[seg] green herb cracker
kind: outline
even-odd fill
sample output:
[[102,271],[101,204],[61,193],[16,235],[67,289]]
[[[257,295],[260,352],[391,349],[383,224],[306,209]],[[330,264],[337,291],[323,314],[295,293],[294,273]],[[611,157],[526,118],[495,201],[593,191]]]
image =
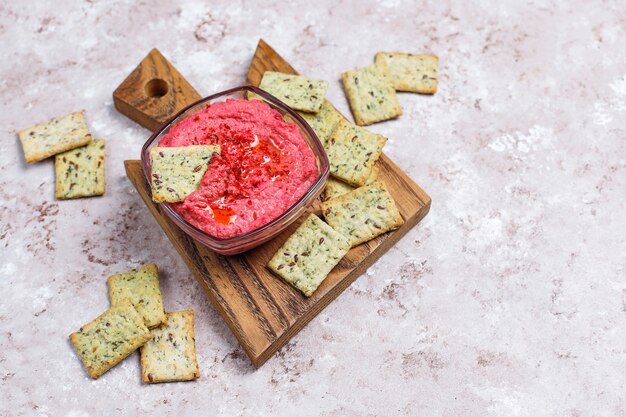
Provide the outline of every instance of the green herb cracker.
[[71,334],[70,339],[72,345],[82,360],[87,371],[92,378],[96,379],[125,358],[149,340],[151,336],[141,317],[129,300],[125,300],[108,309],[93,321],[81,327],[79,331]]
[[271,94],[292,108],[300,111],[316,113],[321,109],[328,87],[327,81],[308,78],[303,76],[282,73],[270,71],[266,71],[263,75],[259,87]]
[[356,124],[363,126],[377,122],[394,118],[400,116],[402,112],[394,89],[387,79],[384,72],[377,65],[373,64],[366,67],[356,69],[342,73],[342,78],[343,84]]
[[167,313],[167,323],[151,330],[152,339],[141,347],[141,357],[142,379],[143,383],[152,383],[195,380],[200,377],[199,369],[197,360],[194,333],[194,316],[193,309],[175,312]]
[[344,118],[334,107],[329,101],[325,100],[324,101],[321,108],[318,113],[314,113],[298,112],[312,128],[324,146],[337,125],[339,121],[344,120]]
[[[327,182],[323,191],[323,201],[342,195],[354,190],[356,188],[340,180],[330,177]],[[369,176],[366,181],[366,185],[374,181],[378,178],[379,169],[377,165],[374,165]]]
[[220,152],[220,147],[216,145],[193,145],[178,147],[154,147],[150,149],[152,198],[154,202],[183,202],[187,196],[198,189],[200,182],[206,171],[213,154]]
[[309,298],[334,267],[349,250],[350,245],[346,237],[337,232],[315,215],[311,214],[286,241],[268,263],[270,269]]
[[106,186],[105,173],[105,141],[101,139],[95,140],[84,146],[55,155],[56,195],[56,199],[69,199],[83,197],[104,195]]
[[23,130],[18,133],[19,138],[22,144],[24,154],[27,163],[33,163],[42,160],[59,153],[88,144],[92,139],[84,119],[82,112],[75,112]]
[[434,55],[423,55],[393,52],[395,53],[377,52],[375,60],[377,65],[386,73],[391,84],[398,91],[404,91],[415,92],[423,94],[433,94],[437,91],[438,75],[438,57]]
[[384,136],[372,132],[362,127],[357,126],[345,120],[341,120],[338,124],[325,146],[326,151],[330,164],[330,171],[331,175],[349,184],[356,186],[360,186],[364,184],[369,176],[374,165],[382,153],[382,149],[387,140]]
[[152,328],[157,326],[165,322],[166,318],[163,306],[163,301],[159,281],[158,270],[156,264],[149,264],[144,267],[113,275],[108,278],[107,282],[109,290],[109,294],[112,305],[116,305],[126,299],[130,300],[139,314],[141,315],[147,327]]
[[391,195],[382,181],[378,180],[370,184],[361,187],[351,192],[329,200],[321,204],[322,212],[328,224],[335,230],[348,238],[352,246],[365,242],[383,233],[400,227],[404,222]]

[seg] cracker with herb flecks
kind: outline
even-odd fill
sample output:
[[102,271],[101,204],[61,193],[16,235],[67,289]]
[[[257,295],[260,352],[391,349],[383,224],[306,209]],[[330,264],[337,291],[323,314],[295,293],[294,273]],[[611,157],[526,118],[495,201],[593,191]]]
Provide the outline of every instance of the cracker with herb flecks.
[[365,242],[381,234],[399,227],[404,223],[393,198],[382,181],[378,180],[370,184],[360,187],[353,191],[322,203],[321,210],[328,224],[335,230],[348,238],[352,247]]
[[345,119],[334,107],[328,100],[324,100],[321,108],[318,113],[313,113],[299,112],[299,113],[311,127],[319,138],[323,145],[325,145],[331,134],[339,122],[340,121]]
[[129,300],[125,300],[111,307],[93,321],[81,327],[79,331],[71,334],[69,338],[75,350],[81,358],[87,371],[92,378],[96,379],[125,358],[149,340],[151,336],[141,317]]
[[[352,186],[340,180],[330,177],[325,186],[323,193],[323,201],[326,201],[330,199],[347,193],[356,189]],[[369,176],[366,181],[366,184],[369,184],[378,179],[379,169],[377,165],[374,165]]]
[[91,142],[87,145],[55,155],[56,195],[56,199],[68,199],[93,196],[99,196],[104,194],[106,186],[105,173],[105,140],[99,139]]
[[328,88],[328,82],[324,80],[319,80],[297,75],[280,73],[281,72],[266,71],[263,75],[259,87],[271,94],[295,110],[314,113],[320,111]]
[[167,323],[151,330],[152,339],[141,347],[141,357],[142,379],[143,383],[153,383],[196,380],[200,377],[199,369],[196,354],[194,331],[194,316],[193,309],[167,313]]
[[310,297],[350,248],[347,238],[334,230],[313,213],[309,216],[287,240],[276,253],[268,263],[268,267],[274,272],[308,297]]
[[384,74],[377,65],[373,64],[368,66],[345,72],[342,75],[343,86],[349,101],[350,107],[356,123],[362,126],[385,120],[391,119],[402,115],[402,110],[399,104],[396,93]]
[[382,153],[382,149],[387,140],[384,136],[372,132],[362,127],[357,126],[345,120],[341,120],[338,124],[327,143],[325,147],[330,165],[330,171],[331,175],[351,185],[360,186],[364,184],[369,176],[374,165]]
[[148,328],[153,328],[165,322],[166,318],[163,306],[163,301],[159,281],[158,270],[156,264],[149,264],[142,267],[110,276],[107,281],[111,303],[112,305],[116,305],[126,299],[130,300],[143,319]]
[[390,53],[384,52],[377,52],[375,59],[376,64],[386,73],[391,84],[398,91],[403,91],[414,92],[424,94],[433,94],[437,91],[438,74],[438,57],[434,55],[424,55],[394,52]]
[[220,153],[220,147],[216,145],[193,145],[177,147],[154,147],[150,149],[152,200],[157,203],[164,202],[183,202],[187,196],[198,189],[200,182],[206,171],[213,154]]
[[64,116],[52,119],[45,123],[38,124],[30,128],[25,129],[17,133],[22,144],[24,154],[27,163],[33,163],[47,158],[56,154],[88,144],[93,139],[89,132],[82,112],[75,112]]

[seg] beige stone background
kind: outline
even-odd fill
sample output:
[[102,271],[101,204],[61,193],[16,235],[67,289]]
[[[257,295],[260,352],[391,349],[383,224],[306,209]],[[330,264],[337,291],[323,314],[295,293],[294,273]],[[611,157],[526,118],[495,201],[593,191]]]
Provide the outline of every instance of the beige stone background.
[[[0,416],[173,415],[280,416],[626,416],[626,169],[626,9],[623,1],[375,1],[312,2],[240,0],[224,1],[4,1],[0,3],[0,137]],[[440,89],[434,97],[401,94],[404,117],[371,127],[390,138],[385,152],[434,198],[430,214],[262,368],[256,371],[124,176],[123,160],[136,158],[149,133],[113,109],[111,93],[151,48],[158,47],[203,95],[242,84],[258,38],[263,37],[301,72],[330,81],[329,99],[349,115],[339,79],[342,71],[371,63],[376,51],[430,52],[440,56]],[[153,261],[161,268],[166,309],[194,308],[201,380],[191,383],[142,385],[137,354],[94,382],[86,375],[66,336],[108,307],[106,276]],[[15,132],[36,122],[83,108],[94,136],[107,139],[107,191],[105,197],[55,202],[53,162],[26,165]]]

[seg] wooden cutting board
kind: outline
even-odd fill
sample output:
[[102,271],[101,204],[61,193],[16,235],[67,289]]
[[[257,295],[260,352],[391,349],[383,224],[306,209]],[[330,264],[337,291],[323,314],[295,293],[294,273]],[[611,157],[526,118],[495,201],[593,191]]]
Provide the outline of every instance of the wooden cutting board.
[[[125,161],[126,174],[151,212],[202,287],[209,299],[221,315],[254,365],[259,367],[350,285],[357,278],[428,213],[432,201],[428,195],[387,157],[383,155],[379,160],[380,176],[391,192],[405,221],[402,227],[352,249],[337,266],[311,297],[307,298],[270,272],[265,266],[271,257],[305,217],[291,225],[289,229],[269,242],[244,254],[232,256],[218,255],[186,235],[168,219],[159,206],[151,201],[150,188],[143,175],[139,161]],[[265,42],[260,40],[247,76],[248,82],[257,86],[264,71],[273,70],[289,73],[297,72]],[[167,103],[171,106],[171,97],[164,96]],[[162,109],[157,109],[157,114],[163,114]]]

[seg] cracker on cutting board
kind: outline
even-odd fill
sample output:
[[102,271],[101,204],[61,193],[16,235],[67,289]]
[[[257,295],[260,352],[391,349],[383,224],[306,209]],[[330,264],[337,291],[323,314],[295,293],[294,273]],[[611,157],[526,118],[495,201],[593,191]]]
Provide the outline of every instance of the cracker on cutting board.
[[382,149],[388,139],[382,135],[374,133],[362,127],[357,126],[344,119],[338,123],[327,143],[325,148],[330,164],[330,171],[331,175],[349,184],[356,186],[360,186],[364,184],[369,176],[374,165],[382,153]]
[[126,299],[130,300],[139,314],[141,315],[147,327],[152,328],[157,326],[165,322],[166,316],[164,311],[162,295],[159,282],[158,270],[156,264],[149,264],[140,268],[117,274],[110,276],[107,281],[111,303],[112,305],[116,305]]
[[151,330],[152,339],[141,347],[141,357],[142,379],[143,383],[152,383],[197,380],[200,376],[196,354],[194,331],[194,314],[192,309],[180,311],[167,313],[167,320],[165,324]]
[[152,338],[149,331],[145,325],[142,318],[128,299],[127,299],[111,307],[93,321],[81,327],[79,331],[71,334],[69,338],[74,348],[82,360],[87,371],[92,378],[96,379]]
[[105,140],[99,139],[91,142],[87,145],[55,155],[56,199],[68,199],[93,196],[99,196],[104,194],[106,186],[105,173]]
[[[355,190],[356,188],[340,180],[330,177],[327,182],[322,195],[324,201],[331,199]],[[369,176],[366,181],[366,185],[367,184],[371,183],[377,179],[378,179],[379,169],[377,165],[374,165]]]
[[335,266],[348,251],[351,248],[347,238],[334,230],[313,213],[309,216],[287,240],[270,260],[268,265],[270,269],[297,289],[301,291],[305,296],[310,297]]
[[38,124],[30,128],[25,129],[17,133],[22,144],[24,154],[27,163],[33,163],[42,160],[59,153],[88,144],[92,139],[91,134],[89,132],[82,112],[74,112],[67,115],[52,119],[45,123]]
[[213,154],[220,153],[220,147],[216,145],[193,145],[177,147],[154,147],[150,149],[152,198],[153,202],[183,202],[187,196],[198,189],[200,182],[206,171]]
[[385,74],[375,63],[368,66],[348,71],[342,74],[342,78],[344,89],[348,98],[351,110],[357,125],[368,125],[373,123],[398,117],[402,114],[402,110],[399,104],[395,90],[389,82]]
[[279,73],[281,72],[266,71],[263,75],[259,87],[271,94],[292,108],[300,111],[316,113],[321,109],[328,87],[328,81],[322,80],[314,79],[298,75]]
[[404,223],[393,198],[382,181],[377,180],[372,183],[361,187],[353,191],[322,203],[321,210],[328,224],[335,230],[348,238],[352,247],[365,242],[381,234],[399,227]]
[[376,64],[387,74],[389,80],[395,89],[399,91],[403,91],[414,92],[424,94],[433,94],[436,92],[438,83],[438,57],[435,55],[402,53],[396,52],[377,52],[375,59]]
[[299,112],[299,113],[311,127],[319,138],[323,145],[325,145],[331,134],[339,122],[340,121],[345,119],[334,107],[328,100],[324,100],[320,110],[318,113],[313,113]]

